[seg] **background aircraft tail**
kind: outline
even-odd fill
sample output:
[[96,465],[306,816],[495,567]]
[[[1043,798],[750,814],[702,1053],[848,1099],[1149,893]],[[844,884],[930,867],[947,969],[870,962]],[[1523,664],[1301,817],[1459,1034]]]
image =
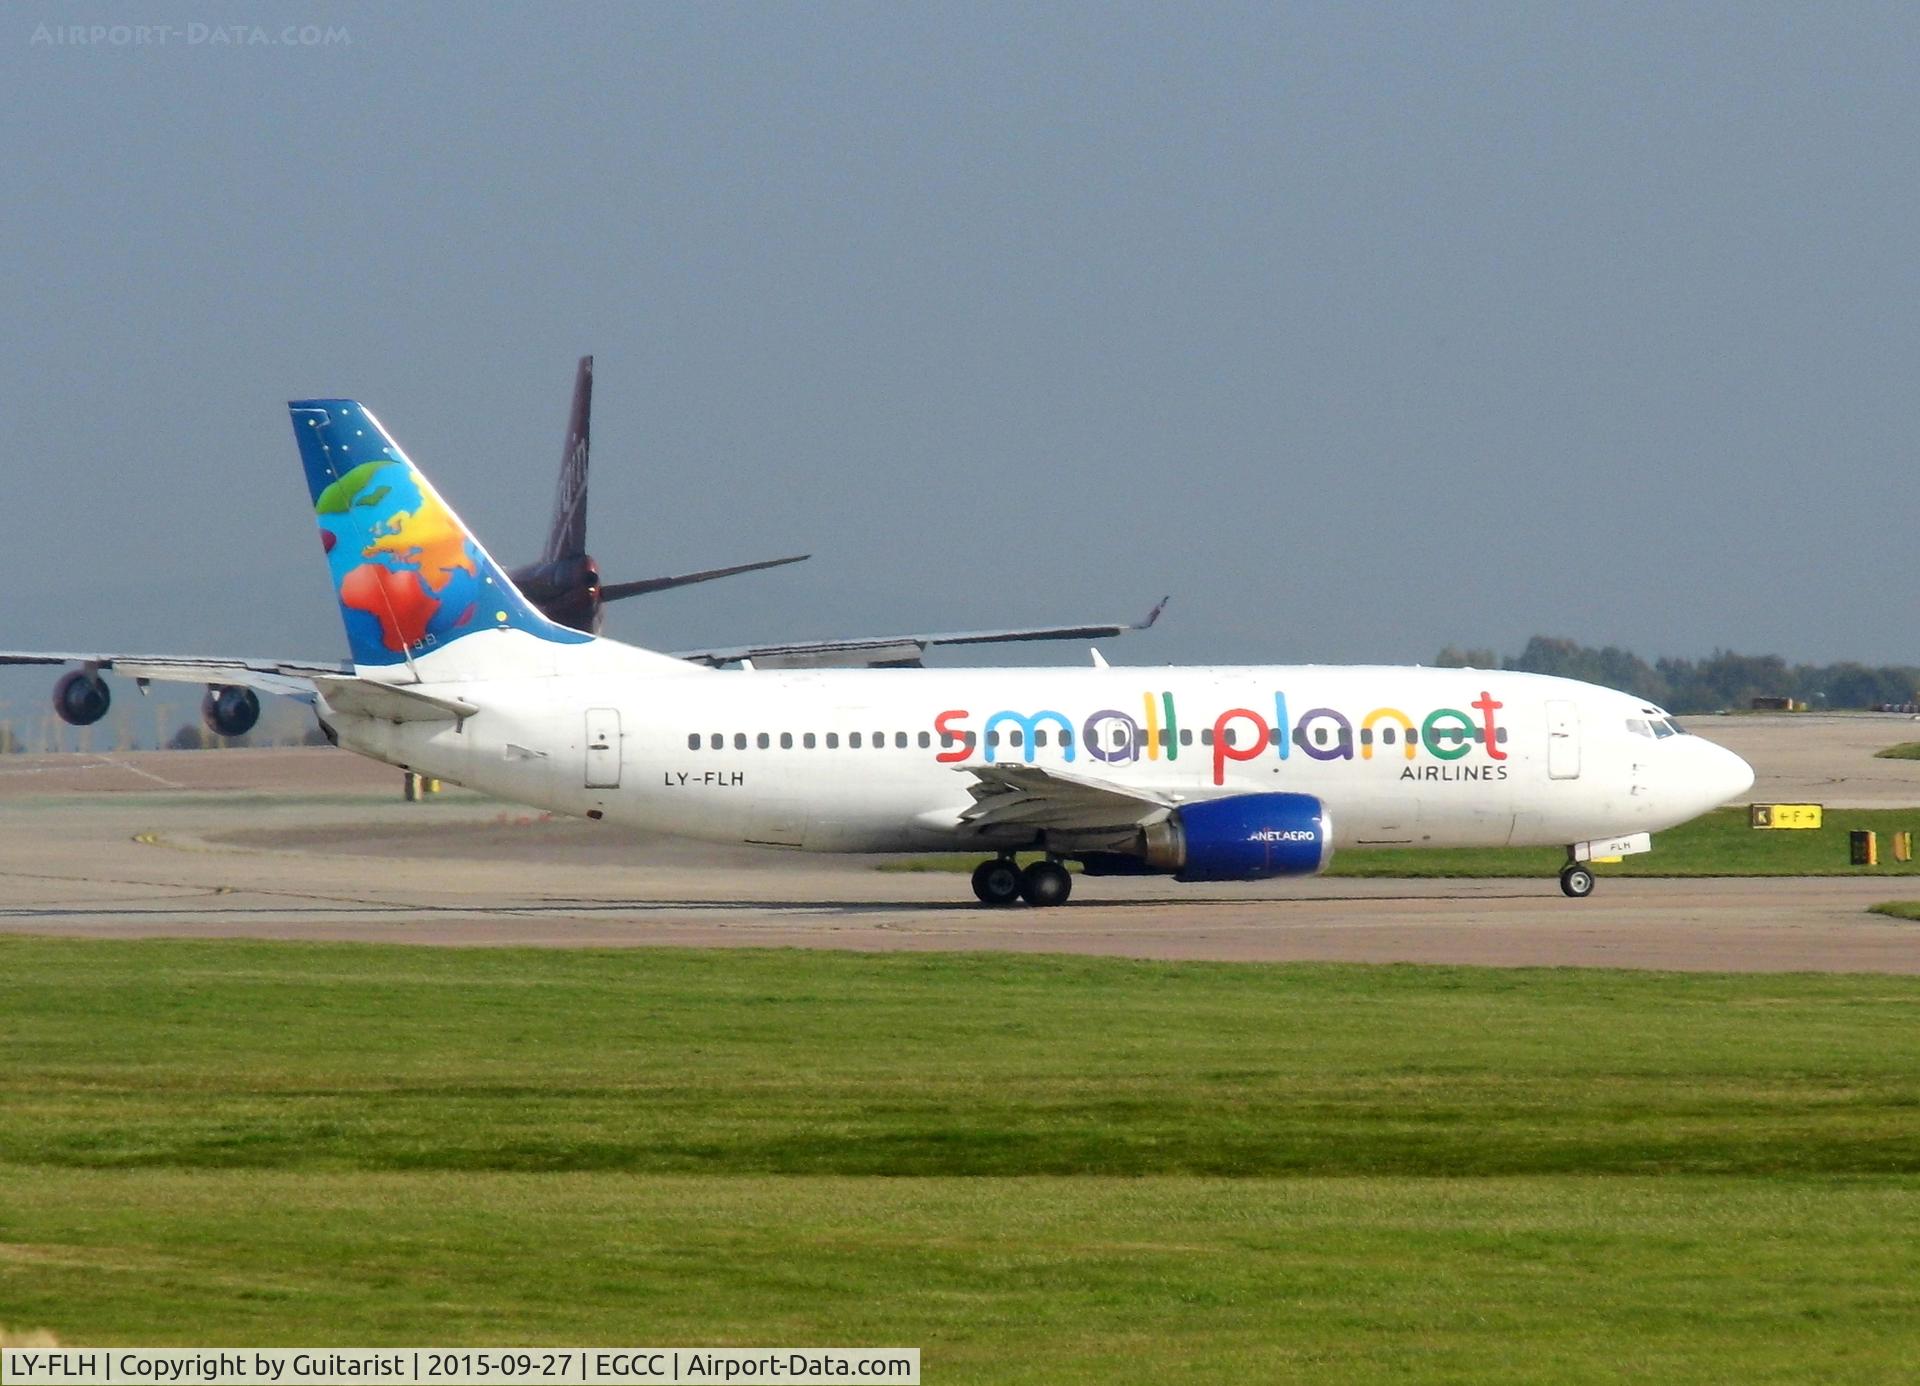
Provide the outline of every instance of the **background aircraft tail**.
[[[552,646],[589,644],[595,637],[550,622],[524,597],[369,411],[352,399],[321,399],[290,402],[291,416],[355,664],[364,667],[412,665],[474,635],[512,630]],[[498,671],[483,667],[492,661],[459,660],[464,675],[512,671],[516,661],[504,649]]]
[[553,563],[585,557],[592,393],[593,387],[593,357],[589,355],[579,360],[556,494],[552,523],[540,562]]

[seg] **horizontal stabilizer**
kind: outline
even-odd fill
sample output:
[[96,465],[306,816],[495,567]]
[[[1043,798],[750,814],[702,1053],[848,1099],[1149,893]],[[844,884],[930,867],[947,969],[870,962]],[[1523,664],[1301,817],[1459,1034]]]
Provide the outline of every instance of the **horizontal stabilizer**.
[[721,578],[783,566],[808,560],[810,553],[687,573],[614,584],[602,584],[599,595],[603,602],[680,588]]
[[365,679],[320,677],[313,681],[328,709],[337,714],[366,717],[395,722],[451,720],[459,723],[479,711],[478,707],[462,700],[425,694],[410,688]]

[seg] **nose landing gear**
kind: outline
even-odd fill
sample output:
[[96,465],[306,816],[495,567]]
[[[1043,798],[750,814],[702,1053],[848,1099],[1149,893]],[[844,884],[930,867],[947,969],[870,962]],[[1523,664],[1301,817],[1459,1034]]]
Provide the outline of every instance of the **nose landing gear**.
[[994,907],[1010,906],[1022,898],[1035,907],[1048,907],[1064,904],[1071,894],[1072,879],[1065,867],[1053,859],[1034,862],[1022,870],[1012,858],[1003,856],[979,863],[972,875],[972,887],[976,896],[983,904]]
[[1572,898],[1583,898],[1591,894],[1595,885],[1595,878],[1591,870],[1582,864],[1570,862],[1559,872],[1559,883],[1563,893]]

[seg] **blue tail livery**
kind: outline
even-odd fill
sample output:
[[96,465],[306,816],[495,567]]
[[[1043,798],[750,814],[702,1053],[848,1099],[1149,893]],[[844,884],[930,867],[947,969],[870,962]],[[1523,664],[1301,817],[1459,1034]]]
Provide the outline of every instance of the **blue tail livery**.
[[527,601],[369,411],[352,399],[290,401],[291,417],[356,666],[393,665],[412,660],[476,632],[512,628],[558,644],[586,643],[594,637],[552,623]]

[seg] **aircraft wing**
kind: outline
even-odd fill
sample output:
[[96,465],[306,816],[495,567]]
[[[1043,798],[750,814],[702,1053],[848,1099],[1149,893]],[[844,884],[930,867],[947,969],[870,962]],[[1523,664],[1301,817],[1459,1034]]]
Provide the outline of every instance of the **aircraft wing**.
[[874,637],[860,637],[676,652],[674,658],[715,666],[750,660],[758,668],[919,667],[926,648],[934,646],[985,644],[1111,637],[1153,626],[1168,601],[1163,597],[1142,621]]
[[52,665],[75,664],[98,670],[108,670],[140,682],[175,682],[248,687],[257,691],[313,701],[316,677],[353,677],[352,667],[338,663],[93,652],[0,651],[0,665]]
[[961,771],[976,778],[968,790],[976,802],[960,814],[962,825],[985,836],[1001,829],[1043,829],[1054,834],[1090,835],[1115,834],[1130,836],[1138,827],[1165,818],[1175,806],[1174,801],[1152,793],[1113,785],[1093,778],[1027,764],[996,764],[962,766]]

